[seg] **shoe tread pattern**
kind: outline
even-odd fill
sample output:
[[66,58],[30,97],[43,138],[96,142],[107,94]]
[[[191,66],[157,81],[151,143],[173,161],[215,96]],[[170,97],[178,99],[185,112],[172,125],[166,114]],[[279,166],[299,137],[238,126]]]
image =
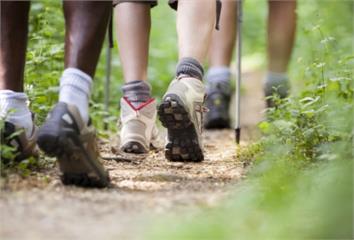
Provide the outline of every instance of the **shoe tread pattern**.
[[184,162],[199,162],[204,160],[204,156],[201,147],[200,147],[196,128],[191,120],[189,113],[186,110],[181,100],[175,95],[167,95],[162,103],[159,107],[158,112],[159,118],[162,123],[162,125],[168,129],[168,142],[165,148],[165,155],[167,159],[171,161]]

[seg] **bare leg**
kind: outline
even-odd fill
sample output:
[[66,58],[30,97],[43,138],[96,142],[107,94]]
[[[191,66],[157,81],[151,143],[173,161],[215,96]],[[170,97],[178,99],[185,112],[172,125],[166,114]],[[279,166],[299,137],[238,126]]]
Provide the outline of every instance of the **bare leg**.
[[268,70],[272,72],[281,73],[286,73],[292,50],[294,43],[296,27],[296,0],[276,1],[270,0],[269,3],[268,31],[268,64],[269,62]]
[[236,35],[236,0],[222,0],[222,8],[220,22],[220,30],[218,31],[214,30],[212,40],[209,51],[209,63],[210,67],[205,76],[206,80],[207,92],[206,106],[210,110],[205,116],[204,127],[208,129],[215,128],[217,129],[222,128],[227,128],[230,126],[229,107],[231,92],[230,82],[231,76],[231,72],[229,67],[232,59]]
[[28,24],[28,18],[30,3],[29,1],[23,1],[19,2],[11,1],[1,1],[1,31],[0,62],[0,90],[11,90],[17,92],[23,92],[23,87],[24,71],[27,42]]
[[[122,2],[117,5],[115,9],[116,30],[119,48],[119,54],[122,64],[125,83],[122,87],[123,97],[120,102],[121,106],[121,118],[123,123],[120,131],[121,143],[120,147],[124,152],[133,153],[145,153],[149,151],[149,148],[156,136],[153,125],[155,124],[156,102],[151,99],[151,88],[147,81],[148,56],[149,50],[149,40],[151,24],[150,7],[150,3],[135,2]],[[131,110],[132,108],[139,109],[139,115],[144,117],[137,117],[136,112]]]
[[115,9],[115,19],[117,24],[116,28],[120,54],[120,58],[122,63],[125,82],[129,82],[137,80],[147,80],[147,70],[149,46],[149,38],[151,25],[150,8],[150,4],[142,3],[123,2],[117,5]]
[[200,63],[204,62],[208,50],[213,29],[215,25],[216,13],[216,5],[215,1],[195,0],[179,0],[178,4],[177,19],[177,25],[179,52],[179,59],[190,57],[196,59]]
[[209,54],[209,61],[210,67],[229,66],[231,62],[235,43],[236,31],[236,1],[224,0],[222,2],[222,9],[220,21],[220,30],[218,31],[214,30],[210,47]]
[[106,31],[112,5],[112,1],[64,1],[64,14],[66,22],[65,54],[65,68],[77,68],[93,77],[99,57]]
[[204,159],[202,143],[200,142],[202,131],[202,123],[203,115],[202,111],[205,98],[205,87],[202,81],[203,77],[203,68],[201,65],[206,57],[209,46],[211,40],[212,32],[216,22],[216,1],[212,0],[179,0],[178,4],[177,19],[177,28],[179,48],[179,61],[176,71],[176,78],[170,85],[164,96],[163,101],[159,107],[158,114],[163,126],[168,129],[167,138],[167,143],[165,147],[165,155],[168,160],[175,161],[201,161]]

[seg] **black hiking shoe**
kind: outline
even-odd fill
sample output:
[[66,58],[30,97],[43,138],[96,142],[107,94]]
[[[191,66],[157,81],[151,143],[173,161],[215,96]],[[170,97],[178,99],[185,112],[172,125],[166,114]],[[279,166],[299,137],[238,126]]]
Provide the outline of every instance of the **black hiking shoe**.
[[109,176],[99,159],[96,143],[96,133],[94,128],[90,123],[88,126],[84,123],[78,110],[75,106],[60,102],[59,102],[48,115],[47,119],[43,126],[40,128],[38,136],[38,145],[45,153],[51,156],[56,156],[58,160],[60,169],[62,173],[61,178],[64,185],[75,185],[85,187],[106,187],[109,183]]
[[207,89],[206,107],[210,110],[205,115],[204,127],[207,129],[217,129],[230,128],[229,108],[230,104],[231,95],[229,90],[224,89],[221,84],[215,83],[217,84],[210,84]]
[[[14,148],[16,150],[12,153],[15,155],[14,158],[15,161],[18,162],[30,157],[38,157],[38,148],[36,144],[37,139],[37,135],[38,129],[34,124],[33,129],[30,137],[27,136],[23,128],[17,126],[11,122],[5,121],[0,133],[1,137],[1,144],[9,146]],[[1,150],[1,161],[6,164],[10,162],[10,158]]]

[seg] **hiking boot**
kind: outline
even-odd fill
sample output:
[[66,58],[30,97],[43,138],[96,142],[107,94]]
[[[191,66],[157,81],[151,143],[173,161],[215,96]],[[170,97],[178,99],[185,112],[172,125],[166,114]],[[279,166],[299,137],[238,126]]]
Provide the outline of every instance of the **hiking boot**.
[[158,148],[158,131],[156,125],[155,126],[157,112],[156,107],[156,103],[155,99],[151,99],[137,107],[134,107],[126,98],[122,98],[120,102],[121,106],[121,115],[120,120],[121,124],[120,139],[120,149],[127,153],[131,153],[140,154],[149,152],[150,148]]
[[168,132],[167,139],[167,143],[165,147],[165,155],[168,160],[173,161],[191,161],[198,162],[204,159],[201,135],[202,131],[202,125],[204,108],[203,104],[205,96],[205,88],[203,84],[199,79],[188,77],[182,75],[173,81],[172,81],[168,89],[158,110],[159,118],[163,126],[167,128]]
[[230,89],[225,89],[225,86],[219,83],[209,83],[207,87],[207,91],[206,106],[209,110],[206,114],[205,118],[204,127],[207,129],[217,129],[230,128],[229,108],[231,96]]
[[85,187],[106,187],[109,183],[109,177],[102,164],[99,159],[96,143],[96,132],[94,128],[91,124],[85,124],[76,106],[64,103],[65,102],[59,102],[48,115],[47,119],[43,126],[40,128],[38,136],[38,145],[48,155],[57,157],[59,163],[59,167],[62,173],[61,178],[62,182],[66,185],[75,185]]
[[271,82],[265,82],[264,87],[264,93],[266,98],[266,102],[267,108],[275,107],[275,105],[276,105],[271,97],[272,96],[275,94],[279,96],[282,99],[287,97],[289,93],[290,87],[289,81],[288,80],[274,81],[274,80]]
[[[28,138],[26,133],[22,127],[17,126],[11,122],[5,121],[3,128],[1,131],[1,144],[2,144],[15,148],[15,156],[14,160],[18,162],[27,158],[32,157],[38,157],[39,153],[38,148],[36,144],[37,139],[37,135],[38,129],[34,124],[33,126],[31,135]],[[1,159],[3,163],[7,163],[11,160],[7,159],[1,152]]]

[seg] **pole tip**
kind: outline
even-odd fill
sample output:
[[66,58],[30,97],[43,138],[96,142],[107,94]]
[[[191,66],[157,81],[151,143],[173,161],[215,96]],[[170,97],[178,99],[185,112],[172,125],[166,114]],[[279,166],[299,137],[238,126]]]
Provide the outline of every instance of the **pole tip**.
[[235,135],[236,143],[239,144],[240,144],[240,137],[241,129],[240,128],[236,128],[235,131]]

